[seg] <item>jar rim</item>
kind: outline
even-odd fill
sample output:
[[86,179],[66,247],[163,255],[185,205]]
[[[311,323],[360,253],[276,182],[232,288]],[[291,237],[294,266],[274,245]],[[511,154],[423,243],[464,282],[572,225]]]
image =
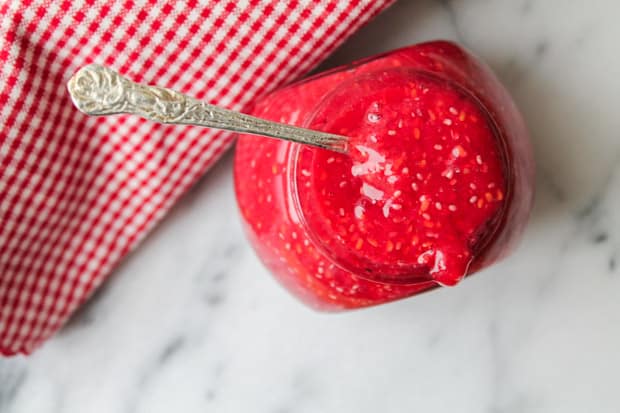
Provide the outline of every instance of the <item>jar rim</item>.
[[[426,78],[431,81],[444,83],[470,98],[479,108],[495,140],[506,180],[506,200],[493,217],[492,228],[477,240],[475,247],[472,251],[472,256],[467,266],[463,277],[470,273],[476,266],[475,262],[483,257],[485,251],[493,242],[499,232],[506,218],[508,206],[511,201],[513,181],[512,171],[508,168],[509,158],[505,135],[490,111],[481,99],[473,92],[454,81],[444,77],[439,74],[422,69],[397,67],[399,68],[383,69],[364,73],[343,82],[327,94],[315,105],[313,109],[303,122],[302,126],[307,127],[313,122],[318,112],[338,93],[360,79],[369,78],[376,75],[380,72],[391,72],[396,71],[405,72]],[[288,147],[287,160],[287,189],[300,225],[306,229],[308,236],[320,252],[336,266],[355,275],[370,281],[389,284],[400,284],[409,285],[432,282],[437,282],[431,275],[421,276],[419,271],[421,267],[411,264],[399,266],[397,276],[362,271],[349,265],[335,254],[316,233],[309,223],[305,212],[301,205],[299,188],[297,183],[299,159],[300,153],[304,145],[291,143]]]

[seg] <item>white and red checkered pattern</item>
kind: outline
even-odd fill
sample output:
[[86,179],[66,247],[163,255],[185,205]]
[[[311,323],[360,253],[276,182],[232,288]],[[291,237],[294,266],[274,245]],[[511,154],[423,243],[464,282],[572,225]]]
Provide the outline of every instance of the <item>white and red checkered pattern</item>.
[[92,62],[110,66],[137,81],[166,86],[228,108],[242,109],[256,97],[307,72],[367,20],[389,4],[393,0],[225,0],[195,1],[117,0],[54,1],[0,0],[0,354],[29,353],[56,331],[105,278],[115,264],[137,244],[187,188],[214,163],[231,142],[232,135],[198,128],[160,125],[129,116],[93,118],[80,114],[71,104],[65,84],[77,69]]

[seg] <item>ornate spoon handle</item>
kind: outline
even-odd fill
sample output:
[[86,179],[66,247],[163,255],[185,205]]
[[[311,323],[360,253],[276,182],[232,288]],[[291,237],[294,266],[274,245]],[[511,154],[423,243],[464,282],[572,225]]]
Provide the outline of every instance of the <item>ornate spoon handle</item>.
[[94,64],[83,67],[68,81],[68,89],[74,104],[80,111],[90,115],[134,114],[159,123],[195,125],[237,132],[277,138],[318,147],[343,153],[347,152],[347,137],[307,129],[265,120],[209,104],[169,89],[135,83],[109,68]]

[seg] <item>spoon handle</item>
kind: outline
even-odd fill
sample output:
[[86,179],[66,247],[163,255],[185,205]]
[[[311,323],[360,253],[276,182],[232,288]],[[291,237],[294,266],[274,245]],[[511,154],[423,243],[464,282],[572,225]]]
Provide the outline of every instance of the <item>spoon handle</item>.
[[74,104],[81,112],[91,115],[134,114],[156,122],[171,124],[193,125],[282,139],[298,143],[306,144],[342,153],[347,153],[347,137],[298,127],[262,119],[206,103],[170,89],[136,83],[122,76],[114,70],[100,65],[92,64],[82,68],[68,81],[68,89]]

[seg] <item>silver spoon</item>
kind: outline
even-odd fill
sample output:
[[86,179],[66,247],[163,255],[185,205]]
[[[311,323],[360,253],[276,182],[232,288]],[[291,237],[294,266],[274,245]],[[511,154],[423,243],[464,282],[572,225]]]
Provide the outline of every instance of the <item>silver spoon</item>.
[[169,89],[135,83],[109,68],[100,65],[92,64],[82,68],[68,81],[68,89],[75,106],[84,113],[90,115],[135,114],[150,120],[167,124],[176,124],[193,125],[282,139],[298,143],[306,144],[342,153],[347,153],[348,138],[344,136],[321,132],[266,120],[209,104]]

